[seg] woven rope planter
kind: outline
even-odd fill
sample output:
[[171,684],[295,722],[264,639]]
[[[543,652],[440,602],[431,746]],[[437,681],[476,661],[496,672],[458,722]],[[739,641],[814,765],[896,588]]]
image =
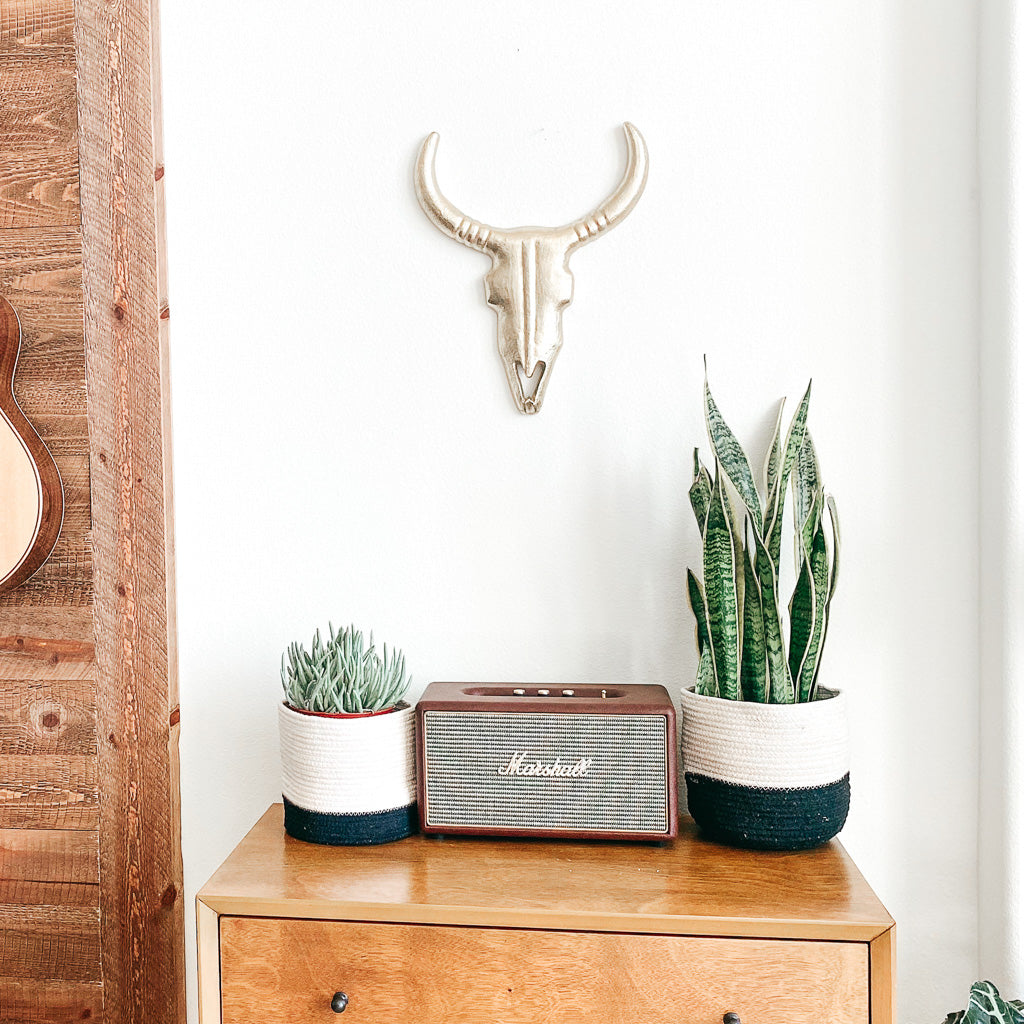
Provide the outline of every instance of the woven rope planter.
[[682,757],[689,811],[707,837],[732,845],[758,849],[799,850],[821,845],[842,829],[849,811],[849,749],[846,698],[839,692],[821,689],[819,699],[805,704],[785,705],[765,704],[701,696],[688,689],[682,692]]
[[413,707],[364,716],[337,716],[299,712],[282,703],[279,710],[285,826],[288,835],[310,842],[334,845],[372,845],[402,839],[417,829]]

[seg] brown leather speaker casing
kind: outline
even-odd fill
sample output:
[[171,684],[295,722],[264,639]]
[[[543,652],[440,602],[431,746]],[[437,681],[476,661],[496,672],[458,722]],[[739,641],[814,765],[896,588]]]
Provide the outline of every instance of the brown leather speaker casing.
[[[663,841],[677,835],[677,772],[675,710],[666,688],[652,684],[594,684],[435,682],[428,685],[416,707],[417,785],[421,829],[427,833]],[[560,744],[574,754],[589,754],[561,763]],[[578,771],[582,761],[590,761],[582,775]],[[632,794],[637,794],[636,809],[631,804]]]

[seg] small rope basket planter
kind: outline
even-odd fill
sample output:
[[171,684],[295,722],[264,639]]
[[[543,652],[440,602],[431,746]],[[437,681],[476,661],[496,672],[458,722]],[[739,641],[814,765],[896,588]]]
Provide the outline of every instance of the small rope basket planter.
[[689,812],[708,838],[735,846],[769,850],[801,850],[818,846],[834,837],[845,824],[850,802],[847,702],[841,693],[820,688],[817,700],[795,704],[768,704],[698,695],[691,688],[682,691],[682,758]]
[[414,737],[414,709],[402,703],[397,709],[362,715],[336,715],[296,711],[284,702],[278,707],[286,833],[300,840],[331,845],[373,845],[403,839],[415,831],[417,818]]

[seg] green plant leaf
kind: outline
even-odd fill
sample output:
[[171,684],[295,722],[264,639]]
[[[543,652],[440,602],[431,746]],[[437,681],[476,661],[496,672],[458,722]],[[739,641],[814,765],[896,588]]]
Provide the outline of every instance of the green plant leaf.
[[802,528],[803,548],[809,548],[814,529],[814,519],[813,514],[815,503],[820,500],[821,491],[820,470],[812,438],[810,432],[806,431],[791,480],[794,502],[794,522]]
[[796,694],[799,695],[800,668],[807,654],[815,624],[815,601],[813,577],[809,558],[804,552],[801,562],[796,584],[789,604],[790,626],[790,642],[788,664],[791,676],[794,681]]
[[778,478],[779,468],[779,461],[781,453],[781,438],[783,415],[785,404],[785,398],[780,400],[772,439],[764,468],[764,482],[766,498],[773,493]]
[[818,687],[818,678],[820,671],[821,655],[826,643],[831,615],[831,605],[837,582],[838,576],[840,548],[840,531],[838,513],[834,499],[829,495],[825,499],[831,521],[832,537],[831,554],[827,556],[829,564],[827,587],[827,593],[824,603],[823,621],[817,662],[814,668],[811,693],[813,699]]
[[[790,606],[791,618],[791,648],[790,667],[798,701],[806,702],[814,698],[815,682],[823,641],[828,582],[828,555],[819,512],[819,522],[801,568],[800,580],[809,579],[809,608],[796,606],[796,592]],[[793,639],[799,635],[802,640],[802,651]],[[795,654],[799,660],[795,666],[793,659]]]
[[781,538],[785,497],[790,476],[804,442],[811,387],[810,381],[788,431],[782,468],[777,479],[773,490],[768,497],[765,518],[765,532],[766,542],[777,574],[780,563]]
[[717,689],[714,678],[714,672],[710,647],[708,646],[700,656],[697,674],[694,688],[696,693],[703,696],[718,696]]
[[711,498],[712,484],[710,475],[707,469],[700,464],[698,450],[694,449],[694,475],[692,484],[689,490],[689,498],[703,539],[709,505]]
[[751,517],[756,529],[760,532],[763,527],[763,512],[748,460],[740,444],[722,416],[711,394],[706,377],[705,379],[704,393],[706,425],[711,443],[717,462],[721,465]]
[[741,689],[743,699],[749,701],[766,702],[768,698],[767,653],[764,633],[763,606],[761,589],[748,553],[742,552],[744,578],[742,654],[741,663]]
[[832,550],[831,569],[828,592],[828,604],[830,605],[837,584],[840,556],[840,547],[841,543],[839,518],[836,504],[832,496],[828,494],[826,501],[831,521],[833,541]]
[[778,604],[778,585],[776,571],[767,548],[755,529],[752,533],[755,545],[755,570],[761,590],[763,621],[768,677],[768,700],[772,703],[794,703],[794,687],[785,653]]
[[1024,1024],[1024,1013],[1019,1006],[1002,998],[994,984],[988,981],[980,981],[972,985],[967,1008],[963,1019],[965,1024]]
[[703,655],[705,648],[709,642],[709,635],[707,623],[707,608],[703,589],[692,571],[687,569],[687,585],[689,602],[696,621],[696,631],[699,654]]
[[739,612],[736,573],[737,569],[733,537],[721,465],[716,458],[714,483],[704,538],[703,564],[704,588],[708,617],[709,645],[712,652],[715,677],[719,696],[729,699],[739,699]]

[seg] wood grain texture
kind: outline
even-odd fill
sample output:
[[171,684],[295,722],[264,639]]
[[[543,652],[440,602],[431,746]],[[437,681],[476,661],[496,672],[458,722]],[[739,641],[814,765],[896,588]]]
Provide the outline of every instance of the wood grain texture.
[[95,831],[99,826],[99,791],[97,781],[97,758],[93,755],[0,755],[0,829],[15,828],[77,830]]
[[99,848],[98,833],[81,830],[38,830],[20,828],[0,830],[0,879],[45,882],[72,882],[99,883]]
[[869,1024],[867,944],[588,933],[323,922],[225,917],[221,923],[223,1024],[249,1024],[257,1006],[259,1019],[267,1024],[299,1024],[324,1020],[334,992],[342,989],[349,997],[345,1020],[365,1024],[408,1014],[423,1024],[481,1024],[487,1020],[513,1024],[579,1024],[582,1020],[615,1024],[679,1024],[718,1024],[729,1011],[750,1022]]
[[91,680],[71,680],[35,681],[24,683],[0,680],[0,754],[68,754],[79,755],[96,753],[95,686]]
[[96,983],[100,981],[100,924],[98,900],[98,886],[67,883],[3,882],[0,886],[0,975],[5,979],[41,979]]
[[98,983],[70,983],[66,981],[46,981],[0,978],[0,1004],[3,1008],[3,1024],[67,1024],[71,1022],[88,1021],[92,1024],[102,1024],[102,986]]
[[77,149],[77,115],[72,0],[5,0],[0,10],[0,135],[3,139],[4,160],[0,166],[0,229],[36,225],[77,225],[79,220]]
[[425,923],[628,931],[639,925],[647,932],[869,941],[893,926],[891,918],[837,841],[810,852],[787,854],[736,850],[699,839],[690,820],[683,821],[678,839],[661,847],[608,843],[519,841],[465,838],[448,840],[419,836],[376,848],[325,847],[296,841],[283,833],[281,805],[273,805],[198,895],[218,913]]
[[155,42],[158,20],[149,0],[77,0],[76,19],[87,378],[105,385],[89,389],[88,410],[92,507],[100,778],[103,786],[101,830],[101,903],[104,925],[103,964],[107,1019],[128,1024],[160,1024],[184,1019],[184,933],[180,839],[178,824],[177,727],[170,722],[178,704],[173,628],[173,546],[170,525],[170,469],[166,432],[169,397],[160,317],[165,289],[161,274],[162,223],[157,206],[155,165],[160,146]]
[[896,1024],[896,927],[894,926],[870,943],[871,1017],[872,1024]]
[[220,916],[200,900],[196,901],[197,949],[197,966],[199,993],[199,1024],[221,1024],[220,975],[220,933],[219,928]]

